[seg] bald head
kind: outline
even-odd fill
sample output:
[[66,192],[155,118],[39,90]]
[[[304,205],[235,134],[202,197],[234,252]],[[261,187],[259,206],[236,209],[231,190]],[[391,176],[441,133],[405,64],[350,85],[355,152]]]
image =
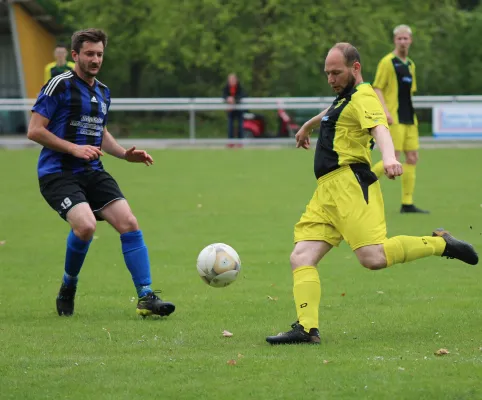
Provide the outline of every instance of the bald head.
[[335,51],[339,51],[344,58],[346,66],[352,66],[354,62],[361,63],[361,59],[358,50],[354,46],[349,43],[345,42],[341,42],[336,44],[330,49],[329,53]]
[[335,92],[339,94],[343,92],[347,88],[359,83],[362,82],[361,71],[360,56],[356,48],[349,43],[337,43],[329,51],[325,61],[325,73],[327,74],[328,82]]

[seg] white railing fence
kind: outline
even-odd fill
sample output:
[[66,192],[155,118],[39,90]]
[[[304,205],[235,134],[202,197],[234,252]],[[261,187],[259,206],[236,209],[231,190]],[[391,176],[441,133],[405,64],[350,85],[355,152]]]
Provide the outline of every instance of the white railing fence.
[[[243,99],[242,103],[235,106],[226,104],[222,98],[112,98],[110,110],[115,111],[180,111],[189,112],[189,139],[196,139],[196,112],[235,109],[258,110],[275,110],[280,109],[289,110],[312,109],[323,109],[331,105],[335,97],[296,97],[262,98],[251,97]],[[482,96],[414,96],[413,101],[415,109],[431,109],[436,106],[445,104],[474,105],[482,106]],[[0,111],[29,111],[35,102],[35,99],[0,99]]]

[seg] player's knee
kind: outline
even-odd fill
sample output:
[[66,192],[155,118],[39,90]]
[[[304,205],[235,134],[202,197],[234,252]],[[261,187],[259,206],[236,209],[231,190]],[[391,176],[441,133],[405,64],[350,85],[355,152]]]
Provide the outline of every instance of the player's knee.
[[293,269],[297,268],[301,266],[305,266],[307,265],[312,266],[317,264],[317,261],[315,261],[309,251],[295,248],[291,254],[290,257],[290,261],[292,268]]
[[362,266],[363,266],[368,269],[373,270],[378,270],[382,269],[386,267],[386,263],[382,262],[380,262],[369,260],[371,261],[367,261],[361,262]]
[[377,270],[382,269],[386,267],[386,262],[385,258],[379,257],[368,257],[360,259],[359,260],[362,266],[368,269],[373,270]]
[[414,151],[410,151],[406,153],[406,162],[409,164],[415,165],[418,161],[419,157],[418,152]]
[[96,223],[95,219],[91,220],[85,220],[73,227],[74,234],[79,238],[82,240],[86,241],[90,240],[93,236],[95,232],[96,228]]
[[299,249],[295,247],[290,256],[290,261],[292,268],[296,268],[305,265],[311,265],[311,263],[307,260],[307,256],[306,252]]
[[360,263],[364,267],[371,270],[377,270],[385,268],[387,265],[386,258],[383,249],[379,244],[374,246],[367,246],[356,250],[355,252]]
[[298,261],[300,258],[300,256],[299,251],[298,253],[296,249],[294,249],[291,254],[290,257],[290,263],[292,267],[297,267],[298,265]]
[[138,222],[135,216],[131,213],[130,213],[120,222],[119,231],[122,235],[122,233],[131,232],[139,230],[139,227]]

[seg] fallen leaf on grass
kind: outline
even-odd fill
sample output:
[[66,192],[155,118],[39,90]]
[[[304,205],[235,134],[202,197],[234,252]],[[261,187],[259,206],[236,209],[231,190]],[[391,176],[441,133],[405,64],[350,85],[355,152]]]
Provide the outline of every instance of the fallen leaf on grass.
[[5,239],[4,241],[3,239],[1,242],[0,240],[0,245],[5,245],[6,243]]
[[325,364],[325,365],[330,363],[332,361],[326,360],[325,361],[324,359],[323,364]]
[[384,294],[384,292],[382,291],[377,291],[377,294]]
[[442,348],[438,350],[434,353],[434,354],[438,356],[442,356],[447,354],[451,354],[450,353],[447,349]]
[[277,301],[278,299],[278,297],[273,297],[269,295],[268,294],[267,299],[273,301]]
[[108,338],[110,341],[111,339],[112,341],[111,336],[109,329],[103,328],[102,329],[104,332],[105,330],[108,336]]
[[223,336],[226,337],[232,337],[233,335],[234,334],[226,330],[225,329],[222,333]]
[[244,354],[243,356],[241,353],[238,353],[238,358],[244,358]]
[[230,360],[228,360],[227,363],[229,365],[235,365],[237,364],[236,360],[232,359]]
[[347,293],[342,293],[341,295],[343,298],[346,294]]

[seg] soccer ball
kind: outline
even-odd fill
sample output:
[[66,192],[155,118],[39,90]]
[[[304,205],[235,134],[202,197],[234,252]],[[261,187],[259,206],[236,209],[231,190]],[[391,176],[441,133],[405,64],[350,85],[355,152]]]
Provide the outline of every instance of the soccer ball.
[[241,262],[239,256],[235,250],[227,244],[219,243],[207,245],[200,253],[197,260],[197,270],[202,280],[210,286],[219,288],[227,286],[236,280],[241,268]]

